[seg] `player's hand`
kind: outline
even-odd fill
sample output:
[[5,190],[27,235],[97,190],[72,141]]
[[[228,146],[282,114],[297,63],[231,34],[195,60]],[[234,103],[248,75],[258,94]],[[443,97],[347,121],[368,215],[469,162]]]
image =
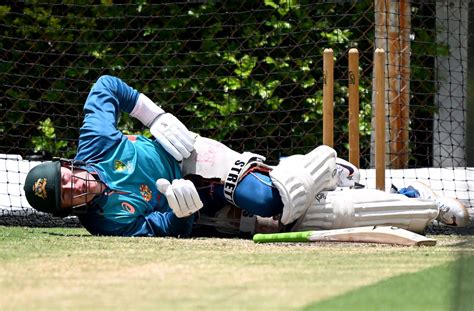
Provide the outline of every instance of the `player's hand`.
[[156,182],[156,186],[159,191],[164,194],[167,199],[168,203],[170,207],[178,218],[186,217],[192,214],[202,208],[203,204],[199,197],[197,190],[192,182],[188,180],[183,179],[179,179],[173,180],[172,185],[168,180],[164,179],[158,179]]
[[166,151],[174,157],[177,161],[181,161],[184,159],[189,157],[194,149],[194,145],[197,135],[187,129],[185,125],[170,113],[164,113],[158,117],[158,119],[150,126],[150,132]]

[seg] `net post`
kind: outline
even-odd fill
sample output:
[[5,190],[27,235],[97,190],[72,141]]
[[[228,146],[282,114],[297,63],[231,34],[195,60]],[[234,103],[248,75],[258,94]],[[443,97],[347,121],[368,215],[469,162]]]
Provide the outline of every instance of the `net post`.
[[323,144],[328,146],[333,147],[334,143],[333,133],[334,127],[334,60],[333,56],[334,54],[332,49],[326,48],[323,52]]
[[374,70],[375,78],[374,76],[375,94],[375,160],[376,182],[376,189],[381,190],[385,190],[385,71],[385,53],[384,49],[378,48],[375,50],[374,61]]

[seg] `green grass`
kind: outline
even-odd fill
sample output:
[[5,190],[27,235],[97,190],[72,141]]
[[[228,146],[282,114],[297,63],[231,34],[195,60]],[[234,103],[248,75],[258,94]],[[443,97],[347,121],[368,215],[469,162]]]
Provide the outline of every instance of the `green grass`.
[[474,303],[474,288],[471,283],[474,279],[474,256],[461,256],[458,260],[445,264],[413,273],[403,274],[350,292],[343,295],[309,305],[305,310],[346,310],[349,305],[351,310],[368,310],[369,305],[371,310],[427,310],[431,311],[440,310],[472,310]]
[[434,247],[397,247],[385,245],[337,243],[255,244],[249,240],[229,239],[118,238],[90,236],[84,229],[0,227],[0,310],[240,310],[459,310],[472,305],[472,285],[473,275],[474,237],[435,236],[439,244]]

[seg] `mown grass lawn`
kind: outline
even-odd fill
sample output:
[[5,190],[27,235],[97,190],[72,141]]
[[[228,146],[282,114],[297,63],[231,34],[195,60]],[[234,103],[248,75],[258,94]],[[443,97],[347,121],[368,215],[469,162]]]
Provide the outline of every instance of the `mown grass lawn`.
[[437,235],[438,244],[433,247],[400,247],[387,245],[336,243],[256,244],[249,240],[205,238],[193,239],[92,237],[82,228],[44,228],[0,227],[0,310],[241,310],[469,310],[473,304],[473,270],[474,240],[473,236]]

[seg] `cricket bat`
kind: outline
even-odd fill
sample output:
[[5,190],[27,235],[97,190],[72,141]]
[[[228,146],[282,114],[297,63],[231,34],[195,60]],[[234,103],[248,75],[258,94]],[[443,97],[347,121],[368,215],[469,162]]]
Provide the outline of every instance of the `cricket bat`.
[[401,228],[390,226],[367,226],[363,227],[359,227],[340,229],[293,232],[262,234],[254,234],[253,241],[257,243],[280,242],[347,242],[370,243],[377,243],[398,245],[411,246],[432,246],[436,245],[436,240]]

